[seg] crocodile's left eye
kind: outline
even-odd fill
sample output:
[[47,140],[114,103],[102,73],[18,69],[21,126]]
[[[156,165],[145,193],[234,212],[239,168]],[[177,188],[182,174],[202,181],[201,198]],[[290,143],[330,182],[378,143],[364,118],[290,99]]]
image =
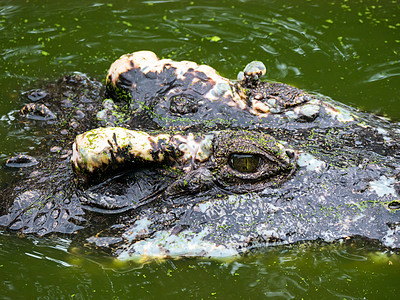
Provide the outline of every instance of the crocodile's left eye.
[[257,171],[260,164],[260,159],[259,155],[255,154],[248,154],[234,153],[230,155],[229,163],[231,168],[241,173],[254,173]]
[[296,164],[296,155],[289,155],[290,151],[268,134],[259,132],[225,130],[216,134],[213,143],[213,167],[216,180],[225,188],[235,192],[245,192],[258,190],[270,185],[282,182],[294,172]]

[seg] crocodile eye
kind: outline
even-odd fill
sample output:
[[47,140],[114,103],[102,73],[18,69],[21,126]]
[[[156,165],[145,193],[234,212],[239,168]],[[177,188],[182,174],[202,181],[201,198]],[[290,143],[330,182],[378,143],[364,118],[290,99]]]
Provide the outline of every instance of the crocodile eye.
[[227,130],[216,132],[213,141],[213,153],[208,165],[212,170],[215,180],[220,186],[233,192],[245,192],[259,190],[263,189],[268,186],[279,184],[285,180],[295,171],[297,156],[295,152],[291,152],[275,139],[271,136],[265,133],[253,131],[240,131]]
[[243,154],[235,153],[230,155],[229,163],[231,168],[241,173],[254,173],[257,171],[260,164],[260,158],[258,155],[254,154]]

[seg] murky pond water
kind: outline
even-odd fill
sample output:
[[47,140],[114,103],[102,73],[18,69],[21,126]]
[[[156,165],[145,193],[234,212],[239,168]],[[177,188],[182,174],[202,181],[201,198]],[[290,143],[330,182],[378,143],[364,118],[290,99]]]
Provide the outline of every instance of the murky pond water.
[[[5,159],[18,153],[33,153],[42,140],[39,128],[16,122],[18,111],[27,101],[23,92],[50,80],[78,70],[102,81],[110,64],[122,54],[145,49],[154,51],[159,56],[179,60],[186,59],[210,65],[226,77],[233,78],[251,60],[261,60],[267,65],[267,79],[288,83],[303,89],[328,95],[334,99],[370,112],[388,116],[395,120],[400,120],[400,4],[396,1],[306,1],[300,0],[278,1],[109,1],[105,3],[81,0],[59,1],[4,1],[0,2],[0,138],[0,188],[4,188],[17,173],[3,167]],[[107,298],[175,298],[179,296],[201,298],[257,298],[263,296],[279,298],[378,298],[394,298],[399,291],[400,257],[359,240],[336,245],[317,244],[270,248],[265,251],[232,261],[178,260],[144,263],[124,263],[116,261],[103,254],[86,253],[70,246],[69,237],[21,238],[3,233],[0,237],[0,298],[9,299],[28,297],[47,298],[92,298],[100,296]]]

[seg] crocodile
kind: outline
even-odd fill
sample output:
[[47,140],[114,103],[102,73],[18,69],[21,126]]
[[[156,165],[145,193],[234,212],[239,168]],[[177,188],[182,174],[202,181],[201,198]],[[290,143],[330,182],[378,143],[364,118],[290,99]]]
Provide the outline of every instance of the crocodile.
[[260,80],[268,72],[261,62],[250,62],[234,81],[221,77],[212,67],[189,62],[160,59],[151,51],[140,51],[120,57],[112,64],[108,72],[105,85],[80,73],[67,76],[55,83],[26,93],[27,104],[20,112],[20,121],[47,125],[40,128],[46,142],[39,146],[35,157],[21,155],[8,159],[7,166],[21,169],[25,175],[0,193],[1,207],[0,225],[4,230],[42,236],[62,233],[70,238],[72,246],[80,245],[105,251],[121,259],[141,259],[145,257],[233,257],[269,246],[320,240],[330,242],[359,238],[395,250],[400,248],[400,125],[385,118],[359,111],[319,94],[307,92],[286,84]]

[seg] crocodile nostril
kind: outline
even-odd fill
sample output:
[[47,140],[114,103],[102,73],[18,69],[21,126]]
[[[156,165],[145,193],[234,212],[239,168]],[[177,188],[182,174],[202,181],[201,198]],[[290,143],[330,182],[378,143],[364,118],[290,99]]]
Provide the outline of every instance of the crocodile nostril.
[[388,204],[388,208],[392,210],[395,210],[400,209],[400,202],[399,200],[395,200],[393,201]]
[[40,90],[33,90],[28,93],[27,97],[30,101],[35,102],[45,99],[47,99],[49,98],[49,94],[47,92]]

